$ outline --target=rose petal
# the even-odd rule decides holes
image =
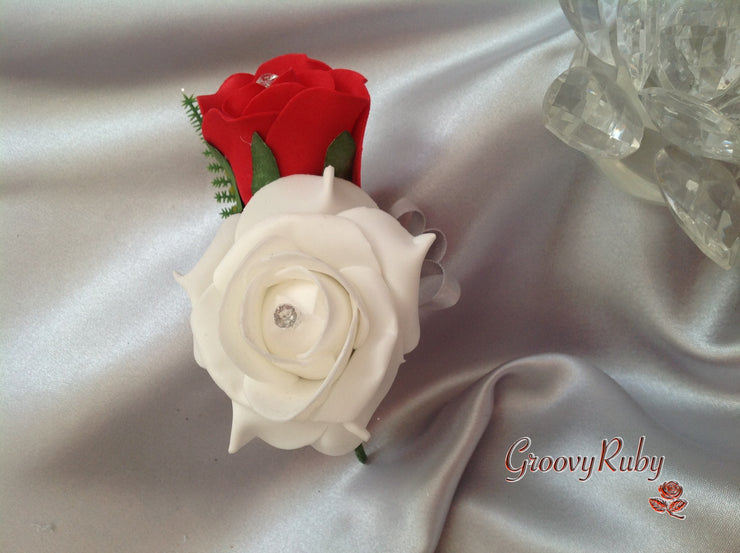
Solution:
[[[292,421],[276,423],[263,418],[250,409],[236,402],[232,402],[233,411],[231,437],[229,447],[229,453],[234,453],[253,438],[258,437],[273,446],[284,449],[293,449],[304,446],[309,445],[320,437],[326,431],[327,427],[326,423],[310,422],[300,422]]]
[[[196,303],[205,290],[211,285],[215,269],[234,242],[235,231],[238,223],[238,217],[230,217],[225,220],[219,228],[213,240],[201,258],[190,272],[183,276],[175,273],[175,279],[187,292],[192,306]]]
[[[362,442],[360,438],[340,424],[333,423],[328,425],[324,433],[310,445],[321,453],[334,456],[343,455],[351,452],[359,446]]]
[[[252,164],[251,157],[251,142],[253,133],[257,132],[264,138],[277,115],[273,113],[256,114],[238,119],[226,119],[218,110],[211,110],[204,116],[202,130],[204,139],[223,153],[229,162],[236,178],[238,190],[245,204],[251,197]]]
[[[319,69],[327,71],[331,70],[331,67],[321,61],[312,59],[305,54],[286,54],[269,60],[261,65],[257,70],[256,75],[261,75],[265,73],[270,73],[280,75],[293,68],[298,69]]]
[[[237,73],[230,76],[224,81],[215,94],[198,96],[197,100],[200,108],[201,114],[205,115],[209,110],[215,108],[220,109],[225,101],[237,90],[249,83],[254,81],[254,75],[246,73]]]
[[[309,274],[302,278],[291,278],[280,281],[266,289],[262,298],[260,328],[265,348],[269,353],[277,357],[298,358],[312,349],[326,329],[328,308],[324,294],[310,272],[303,270]],[[295,309],[297,319],[293,326],[282,328],[274,323],[274,311],[281,305],[289,305]],[[299,375],[311,379],[324,378],[325,374],[313,377]],[[300,270],[296,266],[295,271]]]
[[[294,359],[307,362],[299,365],[290,371],[298,376],[309,379],[321,379],[325,378],[341,351],[352,319],[353,307],[346,290],[334,279],[319,273],[311,273],[312,282],[296,279],[285,280],[269,288],[264,299],[261,323],[266,350],[279,358]],[[297,308],[298,317],[295,327],[281,328],[274,323],[274,312],[278,306],[287,303]]]
[[[329,90],[319,89],[307,89],[295,96],[285,107],[275,120],[265,139],[275,155],[281,175],[300,174],[311,174],[318,175],[323,173],[323,163],[328,146],[342,131],[350,131],[357,144],[361,144],[354,132],[360,121],[360,117],[370,104],[368,100]]]
[[[278,253],[293,252],[295,248],[294,242],[288,237],[282,237],[278,235],[270,236],[262,236],[257,239],[250,235],[239,236],[237,231],[236,240],[214,271],[213,276],[213,283],[223,294],[237,277],[242,280],[244,290],[251,279],[271,269],[276,270],[286,265],[277,265],[273,262],[269,266],[265,264],[270,257]]]
[[[293,358],[274,355],[269,352],[262,335],[263,291],[284,279],[283,268],[300,265],[303,270],[330,275],[342,288],[348,286],[343,277],[327,264],[301,254],[279,252],[293,249],[291,243],[282,238],[267,239],[253,249],[247,249],[249,253],[236,268],[232,268],[231,262],[241,261],[236,257],[232,258],[232,249],[214,273],[214,288],[223,289],[223,298],[220,310],[219,326],[221,343],[225,352],[238,368],[253,379],[272,383],[293,382],[285,377],[296,375],[313,378],[319,373],[327,374],[327,361],[331,367],[337,363],[342,355],[347,356],[343,348],[351,348],[352,344],[342,344],[342,350],[329,351],[312,349],[303,356]],[[353,303],[351,309],[355,312],[359,307]],[[356,337],[356,330],[347,329],[347,333],[352,332]]]
[[[418,343],[420,333],[418,311],[418,296],[420,273],[424,258],[435,239],[435,235],[430,233],[412,237],[393,217],[378,209],[363,208],[352,209],[339,213],[340,217],[347,218],[357,224],[370,244],[381,267],[382,273],[392,294],[396,312],[399,317],[400,331],[405,354],[415,348]]]
[[[261,290],[265,285],[263,281],[265,276],[270,277],[270,266],[265,267],[262,275],[253,275],[248,258],[239,271],[233,274],[233,278],[224,289],[216,326],[220,343],[225,353],[242,374],[247,375],[255,380],[288,385],[298,379],[295,375],[276,369],[273,359],[265,350],[261,334]],[[213,287],[217,289],[218,285],[214,283]]]
[[[310,175],[293,175],[282,178],[261,189],[249,202],[240,216],[236,234],[241,237],[259,222],[272,216],[287,213],[317,213],[334,214],[358,206],[377,208],[377,204],[363,191],[348,181],[334,178],[330,168],[326,168],[323,178]]]
[[[375,399],[377,404],[383,398],[376,395],[389,371],[395,378],[395,373],[403,358],[398,336],[398,323],[392,298],[379,273],[363,267],[357,266],[342,270],[343,275],[352,282],[363,298],[369,333],[366,347],[359,347],[354,351],[341,376],[333,385],[332,392],[312,416],[317,420],[332,422],[346,422],[356,419],[368,403]],[[352,402],[348,403],[346,398],[352,398]]]
[[[301,252],[307,257],[319,260],[336,271],[346,266],[361,265],[381,271],[373,249],[361,229],[351,219],[319,214],[305,214],[300,217],[285,215],[262,220],[247,232],[240,234],[241,226],[237,226],[237,238],[233,246],[214,273],[214,280],[221,289],[230,278],[248,255],[254,255],[259,247],[261,257],[269,257],[286,252]],[[275,237],[280,237],[278,242]]]
[[[366,86],[367,79],[361,74],[351,70],[343,69],[334,69],[329,72],[335,82],[335,89],[339,92],[343,92],[355,96],[365,98],[369,101],[370,96]]]
[[[277,112],[281,110],[294,95],[306,88],[299,83],[289,82],[287,83],[275,83],[263,90],[261,94],[254,96],[246,107],[247,113]]]
[[[259,415],[269,420],[277,422],[284,422],[294,420],[306,420],[309,408],[322,396],[324,382],[317,380],[297,379],[290,385],[281,384],[277,385],[250,379],[245,377],[244,393],[247,404]]]
[[[334,80],[329,72],[325,70],[307,69],[301,70],[294,70],[296,81],[308,88],[321,88],[329,90],[335,90],[335,85]]]
[[[193,334],[195,347],[198,352],[197,362],[208,371],[215,383],[232,399],[243,399],[243,373],[237,368],[223,349],[218,333],[219,307],[221,303],[221,294],[211,285],[193,307],[190,321]]]
[[[271,420],[305,420],[317,408],[325,402],[337,380],[341,378],[353,352],[352,347],[355,341],[357,333],[359,311],[355,311],[349,326],[345,343],[334,364],[324,380],[312,380],[300,379],[289,384],[261,382],[245,377],[244,396],[249,405],[259,414]]]
[[[364,306],[359,303],[347,288],[351,286],[342,276],[327,265],[315,259],[307,258],[301,254],[280,254],[261,264],[266,266],[264,274],[257,275],[253,281],[254,286],[263,290],[281,281],[283,276],[291,277],[289,270],[278,268],[284,260],[288,265],[301,262],[303,272],[308,269],[312,279],[317,285],[321,285],[321,281],[334,282],[335,298],[327,296],[327,303],[332,304],[332,309],[345,309],[351,318],[345,319],[336,313],[321,323],[321,332],[316,337],[315,343],[308,349],[295,356],[278,355],[269,351],[268,345],[264,339],[265,325],[256,317],[250,315],[250,311],[263,309],[264,305],[256,306],[263,299],[259,296],[255,301],[244,302],[241,318],[244,327],[245,347],[250,347],[274,364],[277,370],[282,369],[300,377],[309,379],[326,378],[329,372],[342,358],[346,360],[360,336],[358,311],[364,311]],[[346,308],[334,304],[348,302]],[[301,332],[300,323],[293,331]],[[245,366],[244,371],[249,374],[250,368]],[[265,292],[256,291],[258,296]]]
[[[222,107],[222,112],[225,119],[232,118],[238,118],[252,114],[260,113],[264,111],[273,111],[271,110],[252,110],[248,109],[248,105],[256,98],[265,93],[268,89],[257,83],[251,82],[241,88],[225,100]]]
[[[331,73],[334,79],[336,90],[342,92],[358,97],[367,99],[367,105],[365,109],[359,116],[354,128],[351,132],[356,145],[353,170],[353,181],[357,186],[361,186],[361,167],[365,129],[369,113],[370,101],[370,96],[365,84],[367,80],[364,76],[354,71],[343,69],[334,69]]]

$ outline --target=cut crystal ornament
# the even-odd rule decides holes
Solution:
[[[679,224],[688,235],[707,256],[727,270],[735,264],[740,250],[740,192],[733,176],[721,162],[693,156],[673,146],[668,146],[656,155],[656,172],[658,181],[667,203]]]
[[[569,68],[554,81],[546,93],[543,104],[545,126],[568,145],[588,155],[612,183],[640,199],[659,204],[668,204],[682,227],[712,260],[727,268],[738,258],[740,159],[740,0],[560,0],[561,8],[580,40]],[[656,177],[656,159],[661,172],[660,183]]]
[[[622,158],[628,156],[639,148],[644,128],[640,115],[632,104],[624,91],[606,77],[583,67],[574,67],[561,74],[552,84],[546,93],[543,104],[544,122],[546,127],[567,144],[589,155]]]
[[[737,124],[740,124],[740,90],[737,93],[732,95],[729,99],[724,99],[719,103],[718,108],[724,115],[732,120]]]
[[[618,7],[616,21],[616,44],[619,56],[624,63],[635,89],[640,90],[652,72],[657,51],[657,36],[658,2],[654,0],[620,0]]]
[[[560,0],[561,8],[574,31],[584,45],[595,55],[608,64],[614,65],[615,61],[611,50],[610,34],[614,28],[617,10],[618,0]]]
[[[297,317],[298,315],[295,307],[289,304],[281,304],[275,309],[273,317],[276,326],[280,328],[290,328],[294,327],[297,321]]]
[[[643,136],[640,147],[637,151],[623,159],[617,159],[602,157],[591,157],[592,160],[602,172],[606,175],[610,182],[633,196],[654,204],[665,205],[665,200],[655,179],[655,157],[658,151],[664,147],[666,143],[659,133],[646,127]]]
[[[278,75],[273,73],[264,73],[257,78],[256,83],[267,88],[277,79]]]
[[[640,92],[640,97],[647,112],[666,140],[693,154],[740,164],[740,129],[736,123],[709,104],[698,100],[686,94],[671,92],[661,88],[648,88]]]
[[[722,94],[740,78],[740,3],[736,0],[682,0],[667,3],[658,23],[660,30],[657,54],[657,76],[663,87],[697,96],[707,100]]]
[[[602,74],[612,80],[616,81],[618,72],[617,67],[606,63],[589,51],[584,44],[578,43],[569,67],[585,67],[595,72]]]

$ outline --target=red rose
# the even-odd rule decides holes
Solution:
[[[668,481],[670,482],[665,482],[659,487],[659,491],[661,496],[666,499],[673,499],[677,498],[681,496],[683,492],[682,488],[677,482],[673,481]]]
[[[230,75],[214,95],[199,96],[197,100],[203,117],[202,130],[204,139],[220,151],[230,163],[236,179],[238,190],[245,204],[251,196],[252,167],[251,152],[252,135],[256,131],[274,153],[281,176],[296,174],[322,174],[327,148],[336,137],[344,131],[350,132],[356,144],[352,179],[359,187],[362,141],[369,109],[370,100],[363,76],[353,71],[342,69],[332,69],[322,62],[311,59],[303,54],[290,54],[275,58],[261,65],[254,75],[243,73]]]

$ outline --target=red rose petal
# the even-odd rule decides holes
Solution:
[[[315,59],[311,58],[307,58],[306,60],[308,68],[313,69],[325,71],[331,71],[331,67],[325,63]]]
[[[335,90],[335,85],[334,80],[329,72],[320,70],[295,70],[295,80],[308,88],[322,88],[330,90]]]
[[[291,98],[306,88],[298,83],[280,83],[274,84],[267,88],[260,94],[254,97],[246,108],[244,113],[255,113],[279,111],[289,102]]]
[[[344,69],[336,69],[331,71],[332,78],[334,79],[335,85],[335,89],[338,91],[347,93],[352,95],[369,99],[370,97],[365,84],[368,80],[363,76],[355,71]]]
[[[221,105],[222,99],[219,98],[217,94],[213,94],[209,95],[201,95],[196,97],[200,110],[201,114],[205,114],[212,109],[220,109]]]
[[[272,59],[262,64],[258,69],[256,73],[257,77],[265,73],[270,73],[280,75],[292,68],[299,70],[306,69],[318,69],[328,71],[332,69],[323,62],[309,58],[304,54],[286,54]]]
[[[359,187],[361,186],[361,168],[363,148],[363,143],[364,135],[369,114],[370,105],[370,101],[368,97],[365,109],[361,114],[352,133],[354,139],[356,144],[356,150],[354,159],[353,174],[352,182]]]
[[[291,83],[296,82],[295,73],[293,69],[290,69],[279,75],[273,82],[272,85]]]
[[[202,115],[212,108],[221,108],[223,104],[235,91],[249,83],[254,81],[254,76],[247,73],[237,73],[230,76],[224,81],[215,94],[199,96],[197,98]]]
[[[230,164],[236,178],[238,190],[245,204],[251,196],[252,163],[251,156],[251,140],[254,132],[258,132],[262,137],[266,136],[270,127],[276,119],[278,113],[268,113],[254,114],[240,119],[225,119],[218,110],[211,110],[204,116],[202,128],[204,139],[222,152]]]
[[[233,95],[224,102],[222,110],[226,116],[238,118],[247,114],[246,107],[256,97],[267,90],[264,86],[251,82],[234,92]]]
[[[358,146],[360,146],[370,100],[322,89],[307,89],[295,96],[278,116],[265,139],[275,155],[281,175],[300,174],[321,174],[326,151],[330,143],[344,130],[350,131]],[[358,185],[359,173],[354,176]],[[359,137],[356,129],[360,129]]]

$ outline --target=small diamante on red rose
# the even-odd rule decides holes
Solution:
[[[256,83],[265,87],[269,87],[278,76],[277,74],[271,73],[265,73],[256,79]]]

